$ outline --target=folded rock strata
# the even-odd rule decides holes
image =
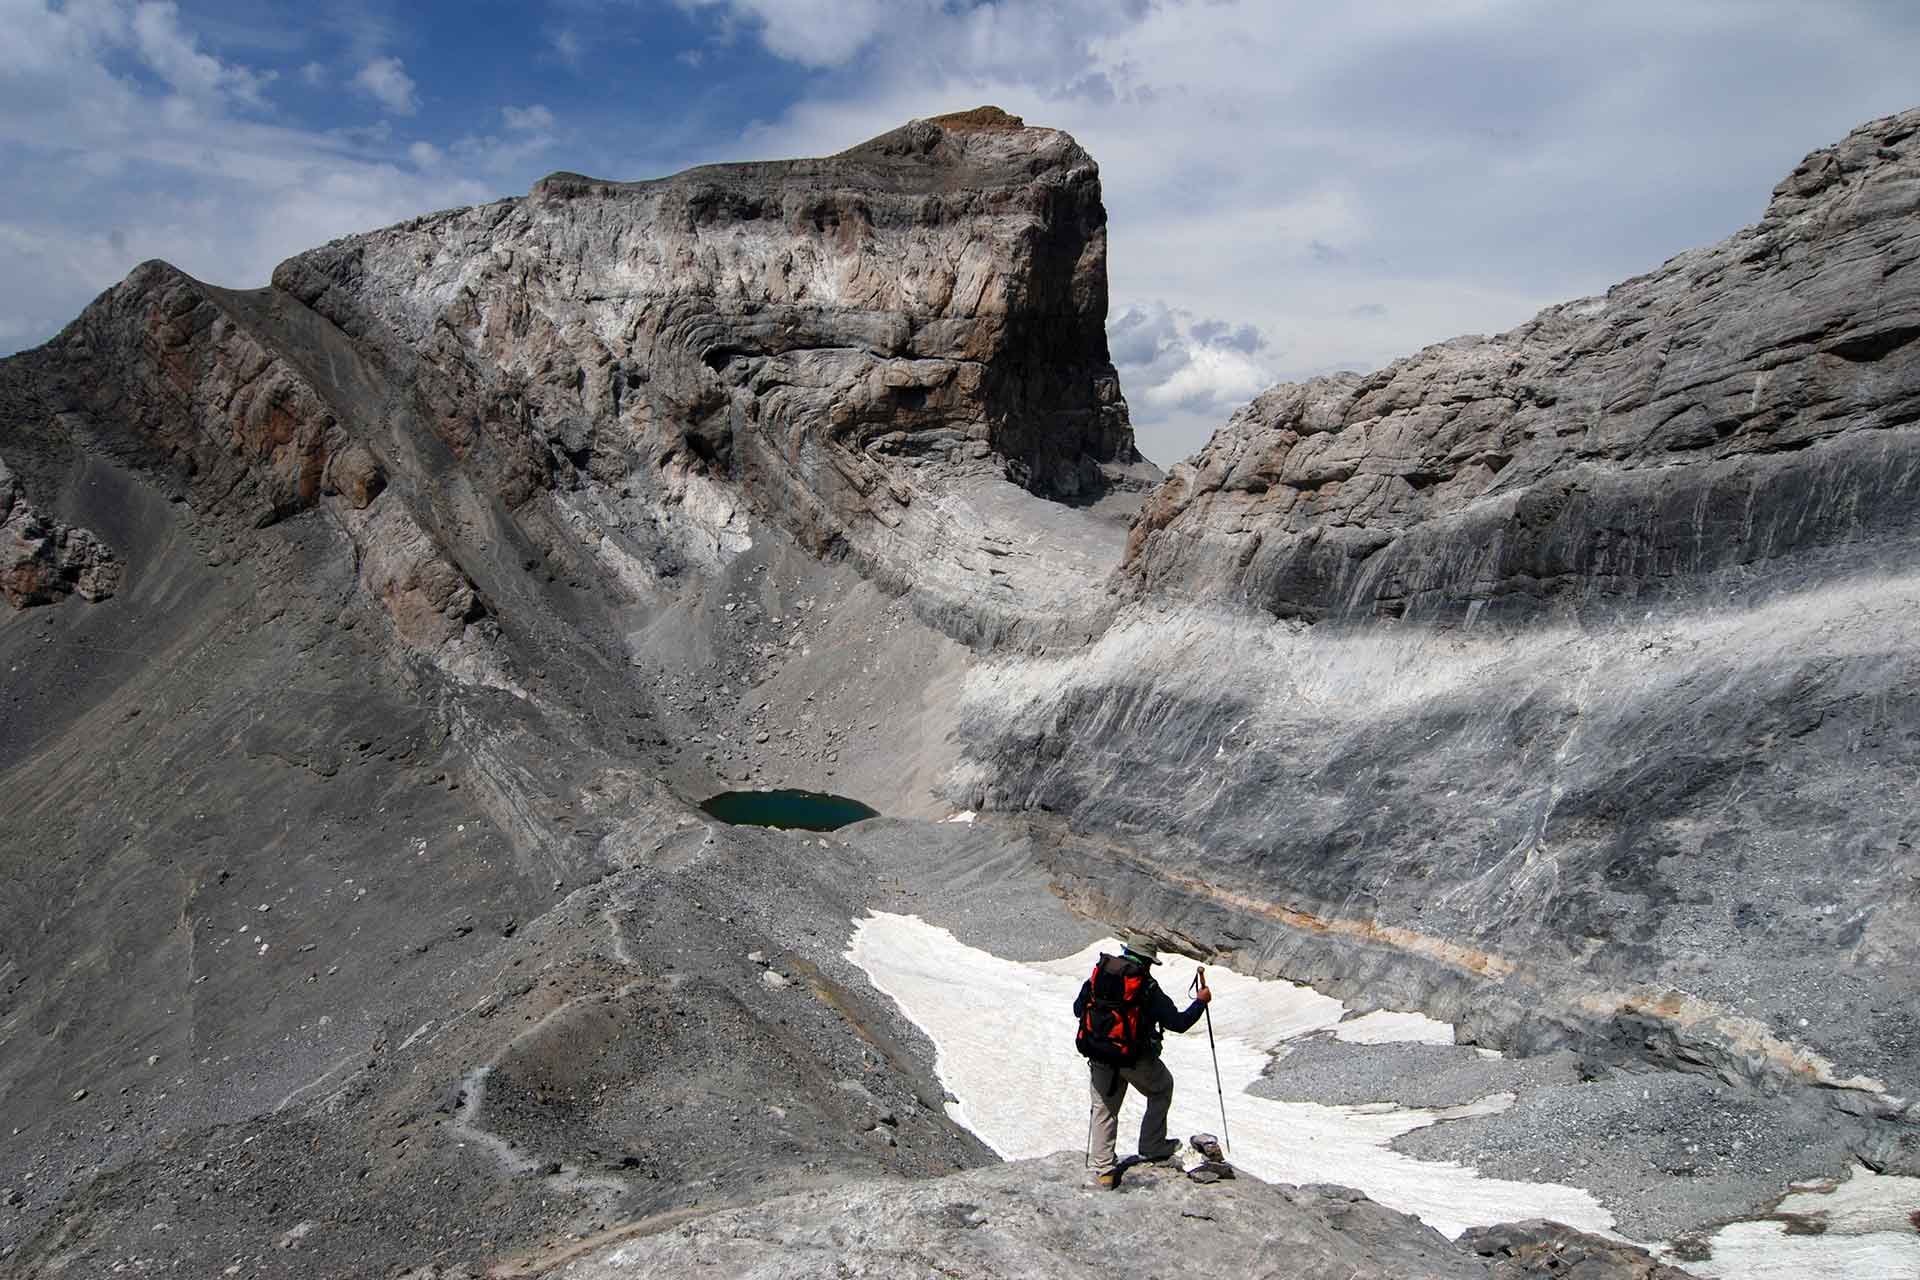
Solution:
[[[502,443],[492,482],[510,507],[540,488],[655,485],[690,507],[712,480],[821,557],[848,557],[891,589],[921,588],[924,608],[950,631],[993,634],[992,622],[1034,612],[1033,599],[979,600],[969,560],[999,555],[991,519],[949,499],[964,475],[1004,476],[1039,496],[1086,502],[1143,474],[1106,346],[1105,218],[1094,161],[1069,137],[989,110],[909,125],[828,159],[708,166],[654,182],[613,183],[562,173],[545,178],[528,197],[439,215],[329,245],[282,264],[274,286],[405,369],[431,371],[433,428],[458,455],[490,437]]]

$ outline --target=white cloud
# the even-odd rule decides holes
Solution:
[[[397,114],[410,116],[417,112],[416,84],[406,72],[402,60],[389,54],[372,58],[354,77],[352,84]]]
[[[553,137],[546,134],[523,134],[503,138],[493,135],[468,135],[453,142],[447,149],[448,158],[464,173],[496,175],[504,179],[510,175],[523,173],[555,145]]]
[[[1143,453],[1171,461],[1164,424],[1175,417],[1184,424],[1200,419],[1216,426],[1239,405],[1276,381],[1267,339],[1255,325],[1200,317],[1156,299],[1119,308],[1108,319],[1110,351],[1129,399]]]
[[[1097,97],[1114,90],[1110,75],[1122,68],[1093,65],[1093,50],[1102,40],[1132,24],[1151,7],[1153,0],[1000,0],[951,3],[946,0],[676,0],[685,12],[715,16],[724,40],[746,29],[773,55],[816,69],[841,68],[852,62],[880,63],[889,77],[912,75],[927,84],[981,74],[1013,75],[1025,79],[1057,79],[1061,86],[1092,75],[1081,88]]]
[[[95,295],[145,258],[162,258],[214,284],[248,287],[264,283],[278,260],[332,238],[401,220],[425,210],[475,202],[499,194],[499,181],[478,181],[476,167],[421,164],[422,152],[406,155],[383,129],[318,133],[272,123],[269,77],[202,51],[171,6],[143,6],[120,0],[73,0],[59,7],[25,0],[0,0],[0,169],[9,175],[0,195],[0,350],[49,338]]]
[[[301,68],[301,78],[309,86],[318,87],[326,83],[327,75],[325,67],[318,62],[309,62]]]
[[[724,8],[733,17],[756,27],[766,48],[776,55],[814,68],[839,67],[860,52],[884,30],[925,17],[939,6],[929,0],[681,0],[682,7],[690,10]]]
[[[572,28],[562,28],[550,34],[550,43],[554,52],[564,62],[570,66],[578,66],[584,51],[582,43],[577,33]]]
[[[1274,383],[1272,372],[1243,353],[1215,346],[1201,345],[1190,349],[1188,360],[1164,382],[1146,388],[1142,397],[1147,404],[1155,408],[1178,407],[1194,412],[1205,410],[1228,412]]]
[[[506,106],[502,108],[503,121],[507,130],[514,132],[535,132],[542,133],[551,131],[555,124],[555,118],[550,110],[542,105],[536,104],[525,108]]]
[[[272,77],[225,64],[197,49],[195,40],[180,30],[177,6],[170,2],[136,4],[132,14],[132,34],[138,57],[178,93],[197,99],[214,99],[225,95],[254,106],[260,105],[260,91]]]

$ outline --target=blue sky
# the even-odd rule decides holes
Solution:
[[[912,118],[989,102],[1075,134],[1101,163],[1111,220],[1111,338],[1144,451],[1164,465],[1192,451],[1239,404],[1270,383],[1342,367],[1371,368],[1435,340],[1510,327],[1546,304],[1597,290],[1756,219],[1771,187],[1805,153],[1872,117],[1920,104],[1920,6],[1897,0],[1618,0],[1608,5],[1485,0],[1334,4],[1280,0],[570,0],[301,4],[280,0],[0,0],[0,291],[0,352],[40,343],[140,260],[158,256],[216,284],[260,285],[279,259],[328,239],[443,207],[519,193],[555,168],[637,179],[708,161],[832,152]]]

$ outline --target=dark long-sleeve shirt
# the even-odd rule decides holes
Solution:
[[[1151,1053],[1158,1053],[1162,1040],[1161,1028],[1182,1034],[1199,1021],[1206,1006],[1196,998],[1182,1011],[1150,976],[1143,998],[1144,1006],[1143,1013],[1153,1029],[1150,1035]],[[1082,1016],[1092,998],[1092,985],[1089,979],[1084,981],[1072,1009],[1077,1020]]]

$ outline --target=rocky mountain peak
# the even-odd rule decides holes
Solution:
[[[1920,129],[1920,107],[1874,120],[1855,128],[1840,142],[1814,150],[1774,188],[1765,221],[1771,222],[1799,215],[1817,198],[1839,194],[1856,195],[1868,184],[1914,182],[1920,163],[1911,148],[1904,146]]]
[[[949,113],[929,118],[927,122],[950,132],[1016,132],[1027,128],[1022,117],[1013,115],[994,105],[984,105],[973,109]]]
[[[968,484],[1008,481],[1042,499],[1084,504],[1145,477],[1106,345],[1105,219],[1096,165],[1070,136],[987,108],[911,123],[827,158],[712,165],[660,179],[625,183],[556,172],[522,198],[440,213],[331,243],[280,264],[268,289],[235,292],[204,285],[159,262],[140,267],[31,362],[40,388],[87,438],[164,475],[170,491],[246,525],[266,524],[335,498],[362,512],[395,474],[415,563],[452,561],[430,484],[406,480],[406,459],[426,447],[512,511],[548,501],[597,530],[662,528],[661,543],[624,548],[641,580],[728,553],[755,512],[829,558],[848,557],[879,579],[964,634],[982,629],[949,603],[976,591],[970,577],[930,587],[926,539],[976,555],[994,518],[932,499]],[[464,599],[463,574],[433,571],[435,601]]]

